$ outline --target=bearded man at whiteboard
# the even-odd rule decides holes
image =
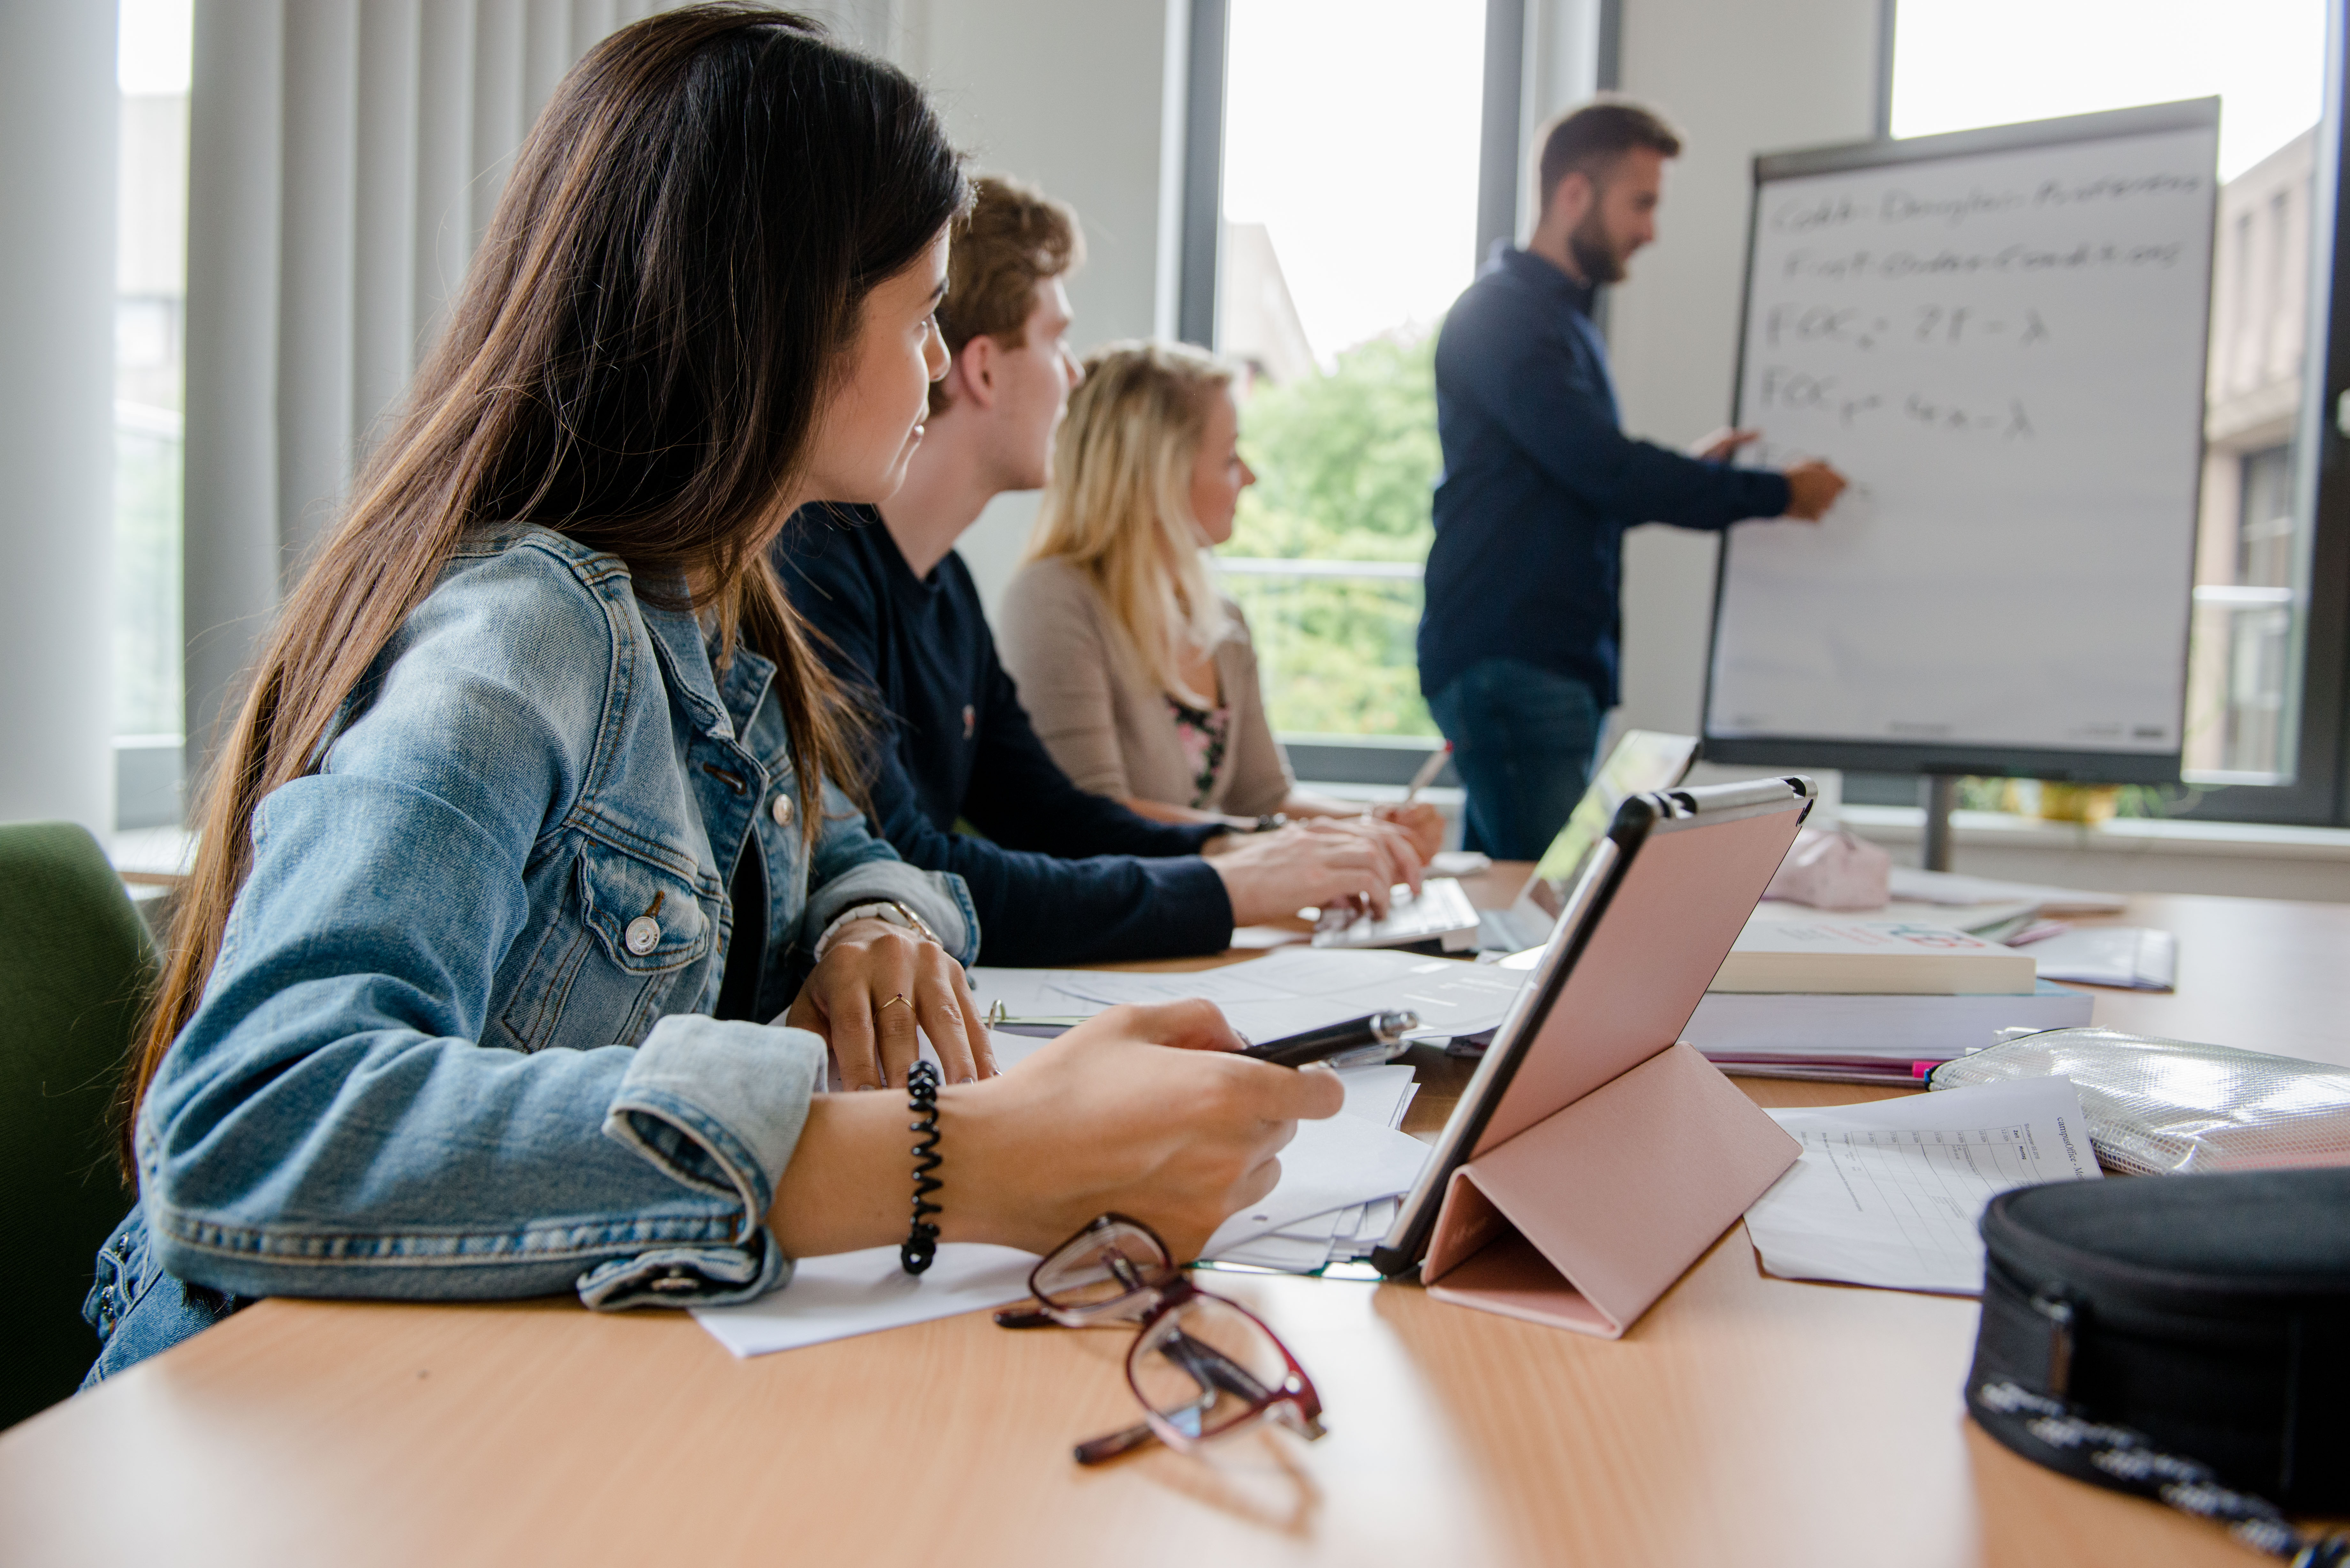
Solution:
[[[1436,348],[1435,378],[1443,472],[1434,493],[1434,530],[1418,647],[1421,686],[1467,789],[1465,846],[1503,859],[1538,859],[1584,791],[1607,710],[1617,703],[1622,535],[1649,521],[1718,532],[1747,517],[1819,519],[1846,484],[1826,463],[1799,462],[1783,472],[1733,468],[1726,460],[1752,432],[1720,431],[1686,455],[1623,433],[1603,339],[1590,317],[1596,288],[1623,280],[1628,257],[1653,239],[1664,161],[1679,153],[1679,136],[1652,110],[1612,98],[1588,104],[1559,119],[1544,136],[1539,162],[1542,218],[1524,250],[1502,245],[1448,315]]]

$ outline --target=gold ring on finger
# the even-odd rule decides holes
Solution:
[[[902,993],[894,994],[882,1004],[882,1011],[892,1005],[904,1005],[911,1012],[911,1004],[910,999]]]

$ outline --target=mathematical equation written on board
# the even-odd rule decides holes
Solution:
[[[2026,306],[1998,309],[1969,305],[1921,303],[1902,310],[1874,310],[1858,306],[1793,302],[1770,305],[1762,311],[1762,345],[1770,349],[1807,344],[1869,351],[1881,346],[1960,348],[1979,347],[2030,348],[2049,343],[2054,336],[2037,306]]]
[[[2037,435],[2030,410],[2022,397],[1954,399],[1927,390],[1894,390],[1862,385],[1847,378],[1765,363],[1756,384],[1757,406],[1769,410],[1827,416],[1847,430],[1885,421],[1951,435],[1989,436],[2003,441],[2031,441]]]
[[[1794,248],[1774,265],[1782,279],[1809,278],[1829,282],[1893,282],[1933,278],[2068,275],[2105,271],[2139,272],[2169,270],[2196,257],[2183,240],[2134,243],[2085,241],[2067,244],[2012,244],[1987,251],[1965,251],[1951,247],[1925,252],[1904,249],[1878,250],[1866,247],[1826,251],[1806,246]]]

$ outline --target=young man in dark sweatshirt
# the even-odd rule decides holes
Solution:
[[[1403,831],[1374,819],[1170,825],[1149,821],[1111,800],[1076,789],[1043,748],[1000,661],[969,570],[951,546],[995,494],[1043,486],[1057,425],[1080,371],[1065,341],[1071,317],[1061,278],[1080,258],[1081,239],[1070,209],[1014,182],[987,177],[951,243],[949,291],[939,321],[952,357],[900,493],[879,508],[813,505],[795,516],[775,546],[775,564],[795,607],[819,633],[836,670],[873,702],[885,733],[870,790],[876,829],[912,865],[962,875],[980,914],[985,961],[1045,965],[1209,953],[1227,946],[1234,926],[1284,917],[1302,908],[1356,897],[1384,911],[1392,884],[1419,885],[1419,856]]]

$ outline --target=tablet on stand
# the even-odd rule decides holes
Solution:
[[[1679,1035],[1779,866],[1817,793],[1798,776],[1642,794],[1626,800],[1574,889],[1540,961],[1503,1022],[1372,1263],[1390,1277],[1417,1269],[1433,1297],[1608,1337],[1618,1337],[1794,1162],[1799,1146]]]

